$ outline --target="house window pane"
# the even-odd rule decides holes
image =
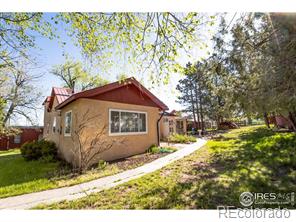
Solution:
[[[145,132],[146,130],[146,115],[142,113],[139,114],[138,124],[139,128],[139,132]]]
[[[120,128],[120,116],[118,111],[111,111],[111,133],[118,133]]]
[[[183,129],[183,121],[177,121],[177,128],[179,129]]]
[[[52,130],[54,134],[56,130],[56,117],[54,117],[53,123],[53,127]]]
[[[20,135],[15,135],[14,138],[14,143],[16,144],[20,144],[21,142],[21,135],[19,134]]]
[[[146,132],[146,115],[145,113],[141,113],[124,111],[113,111],[113,109],[110,113],[110,132],[113,133],[131,133]]]
[[[72,112],[67,112],[65,115],[65,134],[70,134],[71,132],[71,128],[72,116]]]
[[[138,113],[125,112],[121,112],[121,132],[138,132]]]

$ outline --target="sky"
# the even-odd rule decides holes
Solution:
[[[79,48],[74,45],[72,39],[67,35],[63,24],[58,24],[57,30],[63,42],[67,42],[63,48],[57,39],[51,40],[40,36],[36,38],[36,44],[39,48],[30,51],[36,57],[38,62],[38,68],[34,70],[35,74],[42,74],[42,77],[35,84],[36,86],[42,94],[37,111],[36,124],[39,125],[43,125],[43,108],[42,103],[46,97],[50,94],[53,86],[63,86],[63,83],[55,76],[50,73],[50,71],[54,65],[62,64],[66,60],[65,53],[75,60],[79,60],[86,63],[81,54]],[[178,94],[176,88],[178,81],[182,78],[181,74],[176,73],[171,75],[169,83],[166,85],[163,84],[155,85],[151,88],[151,83],[147,81],[147,78],[144,78],[144,85],[155,95],[168,106],[170,110],[182,110],[184,107],[176,101]],[[210,40],[216,29],[215,25],[210,31],[208,27],[204,27],[204,30],[202,30],[203,40],[209,47],[205,49],[195,48],[190,52],[190,56],[184,52],[180,52],[177,62],[184,66],[188,62],[194,62],[200,59],[208,56],[208,52],[212,50]],[[116,77],[121,74],[124,66],[125,72],[128,76],[132,76],[138,79],[143,79],[143,73],[136,73],[126,64],[117,65],[108,73],[99,73],[103,77],[107,79],[111,82],[116,81]],[[20,117],[10,121],[12,125],[32,125],[28,121]],[[54,14],[52,13],[45,13],[45,17],[48,21]],[[231,13],[226,16],[231,18]],[[118,63],[123,64],[120,61]]]

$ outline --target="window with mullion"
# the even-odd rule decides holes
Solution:
[[[141,133],[146,132],[146,113],[123,111],[111,110],[110,113],[110,132],[113,133]]]

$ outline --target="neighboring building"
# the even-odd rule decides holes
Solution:
[[[270,124],[274,124],[277,128],[280,128],[293,129],[293,125],[291,121],[290,119],[289,121],[289,118],[282,115],[276,115],[269,117],[269,119],[268,120]]]
[[[43,131],[43,127],[33,126],[15,126],[16,129],[20,130],[20,133],[16,135],[12,136],[0,136],[0,150],[6,150],[16,148],[20,148],[21,145],[27,142],[37,141],[41,139],[42,137]]]
[[[160,137],[162,140],[166,140],[167,137],[172,134],[186,134],[187,132],[187,119],[177,114],[178,113],[174,110],[170,112],[165,112],[164,111],[163,116],[160,122]]]
[[[74,141],[80,128],[84,126],[83,132],[79,141],[83,148],[92,147],[92,142],[101,131],[103,135],[100,139],[103,141],[110,142],[114,140],[123,141],[100,153],[94,161],[101,159],[109,161],[126,157],[145,152],[152,144],[157,144],[159,140],[158,131],[158,124],[160,117],[159,113],[169,108],[149,91],[133,78],[129,78],[123,81],[116,82],[92,89],[76,93],[72,93],[70,89],[60,88],[53,88],[51,94],[44,102],[44,138],[54,141],[58,147],[59,154],[67,161],[74,164],[78,164],[77,149],[77,140]],[[86,119],[89,119],[88,123],[84,124]]]

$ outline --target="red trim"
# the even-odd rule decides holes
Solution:
[[[67,99],[58,105],[57,104],[56,109],[60,109],[62,108],[73,101],[78,99],[81,98],[90,98],[110,91],[118,89],[124,86],[126,86],[130,84],[134,85],[140,92],[144,94],[158,107],[163,110],[168,110],[168,107],[161,101],[135,79],[135,78],[131,77],[122,81],[119,81],[112,83],[99,87],[93,89],[87,90],[73,94]]]

